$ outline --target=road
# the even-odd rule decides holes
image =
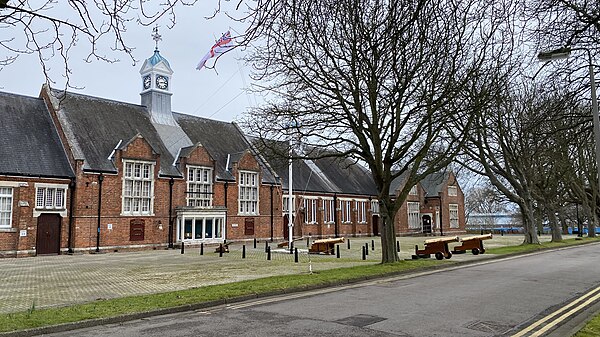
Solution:
[[[570,321],[577,313],[588,312],[585,300],[591,305],[595,304],[600,296],[600,269],[596,266],[600,258],[600,245],[592,244],[583,246],[470,266],[415,276],[373,281],[359,286],[354,285],[334,290],[329,289],[306,294],[295,294],[228,305],[205,310],[160,316],[118,324],[113,324],[54,334],[49,336],[95,337],[100,336],[158,336],[163,337],[206,336],[408,336],[536,336],[546,332],[540,329],[554,330],[554,321]]]

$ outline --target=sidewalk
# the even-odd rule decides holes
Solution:
[[[305,241],[296,241],[296,247],[300,250],[298,263],[294,263],[294,255],[276,247],[276,243],[272,243],[272,261],[267,261],[263,242],[258,243],[255,250],[251,241],[246,243],[246,258],[242,259],[242,243],[231,245],[230,252],[220,257],[218,253],[214,253],[214,247],[205,247],[202,257],[197,248],[188,248],[183,255],[177,250],[144,251],[140,252],[51,256],[11,259],[0,259],[0,310],[1,314],[37,308],[66,305],[104,299],[186,289],[208,285],[226,283],[277,275],[308,273],[310,267],[314,271],[376,263],[380,262],[380,237],[370,238],[351,238],[351,250],[347,249],[346,243],[340,245],[340,260],[335,256],[307,254]],[[522,235],[507,235],[484,241],[486,248],[521,244]],[[401,259],[409,259],[416,243],[422,247],[424,238],[399,238],[401,245]],[[453,255],[452,260],[479,259],[483,257],[468,254]],[[369,243],[369,254],[366,261],[362,260],[361,247]],[[371,250],[371,240],[375,241],[375,251]],[[550,236],[543,236],[542,241],[550,241]]]

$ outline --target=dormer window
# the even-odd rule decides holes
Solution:
[[[186,193],[187,197],[187,206],[196,207],[212,207],[213,195],[213,168],[188,166],[188,170],[187,189]]]

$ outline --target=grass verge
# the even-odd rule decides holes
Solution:
[[[493,254],[502,254],[500,255],[509,254],[524,253],[536,251],[541,250],[571,246],[593,242],[597,242],[600,241],[600,237],[593,238],[585,237],[579,238],[567,239],[560,242],[545,242],[538,245],[527,245],[509,246],[486,249],[486,253]]]
[[[27,311],[0,315],[0,332],[7,332],[94,319],[106,318],[155,310],[258,294],[263,294],[294,289],[302,289],[316,286],[363,279],[399,273],[451,262],[431,260],[417,260],[413,261],[403,261],[392,264],[382,264],[325,270],[311,274],[276,276],[258,279],[164,293],[128,297],[98,301],[65,307],[37,309],[33,306]]]
[[[580,331],[576,333],[573,337],[595,337],[600,336],[600,315],[597,315],[597,316],[588,322]]]

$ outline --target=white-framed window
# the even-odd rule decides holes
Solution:
[[[149,215],[153,214],[154,184],[154,163],[128,160],[123,161],[124,168],[122,198],[122,214],[127,215]]]
[[[367,221],[366,207],[367,201],[365,200],[357,200],[356,202],[357,216],[357,222],[360,223],[366,223]]]
[[[448,188],[448,196],[457,196],[457,186],[453,185],[449,185]]]
[[[408,228],[411,229],[417,229],[421,228],[420,216],[420,207],[419,202],[407,202],[408,222]]]
[[[4,187],[0,186],[0,228],[12,228],[12,218],[13,196],[13,187]]]
[[[418,190],[417,185],[413,185],[415,186],[412,186],[409,192],[409,195],[418,195]]]
[[[370,206],[371,204],[371,210],[372,214],[379,214],[380,212],[379,205],[379,201],[377,200],[372,200]]]
[[[459,228],[459,221],[458,208],[458,204],[449,204],[449,216],[450,228]]]
[[[282,197],[282,211],[284,215],[287,214],[289,214],[289,194],[288,196],[287,194]],[[292,212],[295,213],[296,211],[296,207],[295,203],[296,203],[295,197],[296,196],[292,195]]]
[[[48,185],[36,184],[36,203],[35,208],[39,210],[64,210],[66,207],[66,193],[67,187],[64,185]]]
[[[185,215],[178,219],[177,227],[177,241],[206,240],[216,240],[224,238],[224,216],[202,215]]]
[[[333,223],[335,219],[335,207],[334,200],[332,199],[323,199],[322,201],[323,215],[323,223]]]
[[[212,207],[213,197],[213,172],[212,168],[202,167],[188,166],[187,193],[186,191],[187,206],[196,207]]]
[[[340,200],[339,205],[339,207],[341,211],[341,222],[344,223],[351,223],[351,200]]]
[[[254,172],[244,171],[239,171],[239,178],[238,187],[239,191],[238,196],[238,214],[244,214],[255,215],[259,214],[258,207],[258,173]]]
[[[317,199],[313,198],[305,198],[304,200],[303,198],[304,218],[304,223],[309,224],[313,224],[317,222]]]

